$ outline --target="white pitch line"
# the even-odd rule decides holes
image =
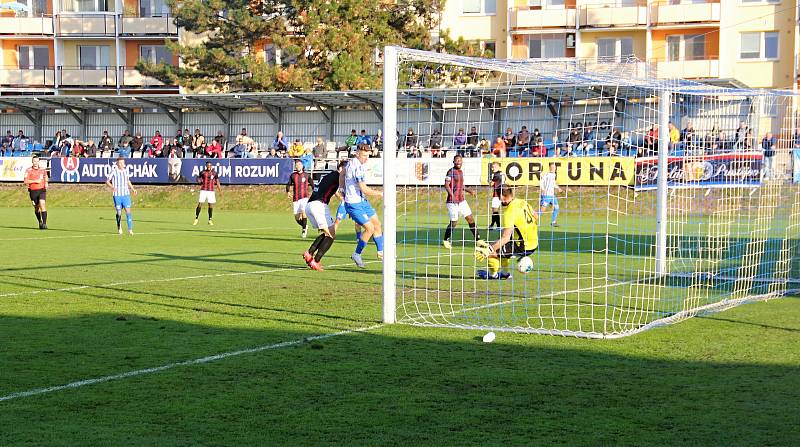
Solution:
[[[28,390],[0,396],[0,402],[50,393],[87,386],[99,384],[107,382],[156,373],[183,366],[191,366],[208,363],[232,357],[295,346],[311,341],[322,340],[338,336],[369,331],[382,327],[383,323],[371,326],[346,330],[333,333],[318,335],[240,350],[221,353],[195,359],[171,363],[155,367],[134,370],[122,373],[77,381],[62,385]]]
[[[275,227],[256,227],[254,228],[241,228],[233,229],[219,228],[204,230],[182,230],[155,232],[151,232],[135,233],[135,236],[145,236],[156,235],[173,234],[191,232],[200,234],[229,231],[234,232],[239,232],[265,230],[275,230]],[[119,233],[113,232],[107,233],[97,233],[80,235],[60,236],[51,236],[33,237],[0,239],[0,242],[9,241],[41,240],[64,239],[86,238],[97,237],[120,237]]]

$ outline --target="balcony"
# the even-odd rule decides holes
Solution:
[[[146,17],[120,16],[120,36],[176,36],[178,32],[177,27],[174,22],[174,17],[169,16],[155,17]]]
[[[719,60],[705,59],[703,60],[667,61],[656,61],[656,67],[657,77],[661,79],[669,79],[684,78],[688,79],[711,78],[719,78]]]
[[[110,66],[108,67],[82,68],[80,67],[60,67],[58,79],[60,87],[112,87],[116,88],[117,78],[117,74],[116,67]]]
[[[525,7],[518,7],[513,9],[511,20],[511,25],[512,29],[530,29],[553,28],[569,28],[574,29],[576,24],[576,9],[532,9]]]
[[[175,86],[167,85],[155,78],[143,75],[133,67],[119,67],[120,81],[120,86],[124,88],[138,88],[142,87],[149,88],[178,88]]]
[[[116,32],[116,24],[115,16],[103,13],[95,14],[80,14],[58,15],[56,21],[56,33],[60,36],[114,36]]]
[[[2,67],[0,70],[0,86],[7,87],[54,87],[55,83],[55,71],[52,67],[48,67],[27,69],[21,69],[17,67]]]
[[[0,35],[30,36],[52,36],[54,32],[53,20],[52,16],[41,16],[39,17],[0,17]]]
[[[643,3],[636,6],[616,6],[605,4],[583,5],[580,12],[580,26],[603,28],[614,27],[642,27],[647,25],[647,6]]]
[[[660,4],[655,4],[651,6],[651,24],[655,26],[662,25],[688,24],[699,23],[720,22],[720,3],[708,3],[690,4],[678,4],[674,5]]]

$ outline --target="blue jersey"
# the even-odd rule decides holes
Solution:
[[[129,180],[130,178],[127,170],[121,170],[115,165],[112,170],[107,179],[110,180],[114,188],[113,196],[118,197],[130,196]]]
[[[345,178],[345,196],[344,201],[349,204],[361,203],[364,199],[364,195],[358,183],[364,182],[365,174],[365,170],[363,164],[356,158],[351,158],[346,165]]]

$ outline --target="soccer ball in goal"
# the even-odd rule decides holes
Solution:
[[[640,61],[609,62],[572,59],[536,61],[485,60],[390,47],[384,53],[384,158],[369,161],[382,166],[385,207],[384,321],[419,325],[614,338],[748,302],[784,296],[800,286],[800,188],[791,174],[799,98],[785,92],[719,88],[684,80],[666,79]],[[519,257],[516,272],[509,266]]]

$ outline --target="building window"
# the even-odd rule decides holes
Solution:
[[[742,4],[748,5],[769,4],[778,4],[782,1],[780,0],[740,0]]]
[[[49,51],[47,46],[30,46],[24,45],[17,48],[18,52],[19,66],[20,69],[43,69],[49,67]]]
[[[565,7],[565,0],[528,0],[528,6],[532,6],[545,8],[549,8],[560,9]]]
[[[110,67],[110,63],[109,54],[110,46],[101,46],[94,45],[90,46],[78,46],[78,58],[80,69],[95,69]]]
[[[172,55],[165,45],[140,45],[140,59],[152,63],[163,63],[171,65],[172,59]]]
[[[545,58],[562,58],[566,56],[566,36],[563,34],[543,34],[539,35],[531,35],[528,37],[529,57],[534,59]]]
[[[706,39],[705,35],[699,34],[687,34],[683,35],[673,35],[667,36],[667,61],[697,60],[703,60],[707,58],[706,51]]]
[[[106,0],[62,0],[62,5],[61,7],[62,11],[73,12],[108,12],[109,10],[108,5]]]
[[[496,0],[463,0],[462,7],[462,14],[488,15],[496,14]]]
[[[29,7],[26,11],[21,11],[17,12],[17,17],[39,17],[45,15],[47,12],[47,8],[45,0],[18,0],[18,2]]]
[[[495,58],[497,53],[496,52],[496,42],[492,41],[481,41],[481,48],[484,53],[484,57],[491,58]]]
[[[169,16],[169,8],[164,0],[140,0],[139,7],[140,17],[164,17]]]
[[[778,36],[778,32],[749,32],[747,33],[741,33],[740,59],[777,59],[779,51]]]
[[[598,58],[607,61],[620,61],[629,56],[633,55],[633,38],[602,38],[597,40],[597,52]]]

